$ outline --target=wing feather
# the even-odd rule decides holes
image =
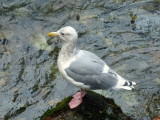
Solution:
[[[91,89],[107,89],[116,85],[117,81],[117,79],[116,75],[117,75],[113,70],[109,69],[109,71],[105,73],[103,73],[103,69],[105,65],[106,65],[104,61],[94,54],[87,51],[81,51],[78,56],[76,60],[75,61],[71,63],[69,67],[65,69],[65,71],[67,75],[68,76],[75,80],[75,81],[84,83],[85,85],[89,85]]]

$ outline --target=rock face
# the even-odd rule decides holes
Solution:
[[[134,92],[121,90],[117,91],[105,91],[99,92],[108,97],[114,99],[115,103],[119,106],[126,115],[138,120],[149,120],[159,115],[160,113],[160,48],[160,26],[160,4],[159,0],[125,0],[75,0],[77,1],[69,0],[11,0],[0,1],[1,6],[0,7],[0,119],[9,119],[18,120],[16,119],[29,120],[38,119],[46,110],[68,96],[76,92],[78,89],[63,79],[59,73],[56,64],[57,57],[61,44],[57,42],[53,42],[57,38],[51,39],[46,36],[48,32],[57,30],[62,27],[69,25],[74,27],[79,32],[79,44],[80,48],[94,52],[105,61],[108,65],[122,76],[137,83],[138,83]]]
[[[41,120],[133,120],[132,118],[122,113],[122,110],[114,103],[113,99],[105,98],[105,97],[95,93],[91,91],[87,91],[87,93],[85,97],[83,99],[83,103],[79,106],[77,108],[71,109],[69,108],[68,103],[71,99],[73,97],[70,97],[70,96],[66,98],[59,103],[57,103],[56,107],[54,107],[48,110],[41,116]]]

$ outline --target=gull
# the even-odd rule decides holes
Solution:
[[[95,54],[85,50],[80,50],[78,47],[77,41],[78,39],[78,35],[76,31],[73,27],[69,26],[67,26],[60,29],[56,32],[52,32],[48,33],[48,36],[53,37],[61,37],[62,47],[59,53],[57,64],[58,64],[58,68],[63,77],[71,83],[81,88],[81,90],[74,95],[73,94],[73,98],[70,102],[69,105],[71,109],[75,108],[81,104],[84,96],[86,95],[86,89],[96,90],[100,89],[102,90],[106,90],[110,88],[113,89],[121,89],[130,90],[134,89],[135,82],[129,81],[125,79],[119,75],[113,70],[99,57]]]

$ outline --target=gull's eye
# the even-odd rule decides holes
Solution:
[[[63,33],[61,33],[61,35],[66,35]]]

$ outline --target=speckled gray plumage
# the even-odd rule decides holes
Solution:
[[[62,28],[56,32],[54,32],[50,33],[55,35],[53,36],[58,36],[60,37],[62,42],[62,46],[58,59],[58,66],[59,70],[65,79],[66,79],[75,85],[82,88],[99,89],[118,88],[122,88],[124,89],[131,90],[135,87],[132,86],[136,84],[135,82],[130,82],[126,80],[119,75],[114,71],[108,67],[104,61],[96,55],[88,51],[78,49],[77,44],[78,35],[75,29],[69,26]]]

